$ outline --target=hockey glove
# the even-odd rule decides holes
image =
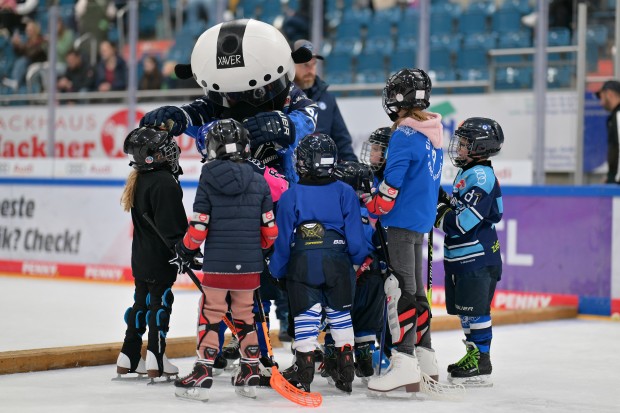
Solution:
[[[438,203],[444,203],[450,205],[451,203],[451,198],[452,198],[440,185],[439,190],[438,199]]]
[[[364,201],[369,212],[375,215],[381,215],[389,213],[394,205],[397,195],[398,197],[399,189],[389,185],[384,179],[381,183],[377,192],[370,198],[366,198]]]
[[[162,127],[169,131],[172,135],[177,136],[182,134],[190,123],[186,112],[179,108],[174,106],[163,106],[147,113],[145,115],[140,121],[140,126],[149,126]]]
[[[436,217],[434,225],[435,228],[442,229],[443,225],[443,220],[446,214],[452,210],[449,203],[447,204],[443,202],[439,202],[437,206],[437,210]]]
[[[177,266],[177,273],[181,274],[185,272],[185,268],[189,268],[193,270],[202,270],[202,254],[198,248],[193,250],[186,248],[181,239],[175,246],[176,256],[169,261],[170,264]]]
[[[243,124],[249,132],[251,140],[251,147],[256,148],[261,145],[268,142],[273,142],[285,147],[292,145],[295,141],[295,126],[289,117],[280,111],[272,111],[260,113],[254,116],[244,119]]]

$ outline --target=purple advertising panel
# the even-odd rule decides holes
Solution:
[[[567,294],[575,294],[580,296],[609,297],[611,286],[611,273],[612,197],[528,196],[504,195],[503,199],[504,213],[502,220],[497,226],[503,261],[503,275],[497,288],[502,290]],[[433,271],[433,285],[444,285],[443,254],[443,233],[435,229]]]

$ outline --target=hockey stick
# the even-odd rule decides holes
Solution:
[[[270,385],[274,390],[287,399],[299,405],[309,407],[319,407],[322,403],[322,397],[320,393],[314,392],[305,392],[299,389],[286,380],[279,371],[274,359],[273,351],[268,333],[266,318],[259,289],[255,289],[255,299],[257,303],[266,345],[267,345],[268,353],[272,363]]]
[[[169,244],[167,239],[163,235],[156,226],[152,219],[150,218],[146,212],[143,215],[143,217],[152,228],[158,236],[163,243],[175,254],[174,247]],[[193,271],[189,266],[185,265],[183,267],[184,272],[189,276],[201,293],[203,293],[202,287],[200,282]]]
[[[428,241],[427,274],[427,293],[426,293],[429,306],[429,311],[432,307],[432,275],[433,267],[432,269],[433,263],[433,230],[432,228],[428,235]]]

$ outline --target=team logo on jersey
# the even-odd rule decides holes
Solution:
[[[465,188],[466,184],[465,180],[463,179],[462,179],[457,183],[455,184],[455,188],[459,190]]]

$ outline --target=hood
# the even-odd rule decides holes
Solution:
[[[216,191],[225,195],[236,195],[244,192],[252,181],[254,172],[251,166],[246,163],[238,163],[230,161],[220,160],[214,160],[203,167],[204,182]]]
[[[443,148],[443,126],[441,122],[442,118],[440,114],[429,112],[424,112],[431,116],[431,118],[424,121],[420,121],[410,118],[406,118],[401,122],[399,126],[408,126],[428,137],[434,148]]]

